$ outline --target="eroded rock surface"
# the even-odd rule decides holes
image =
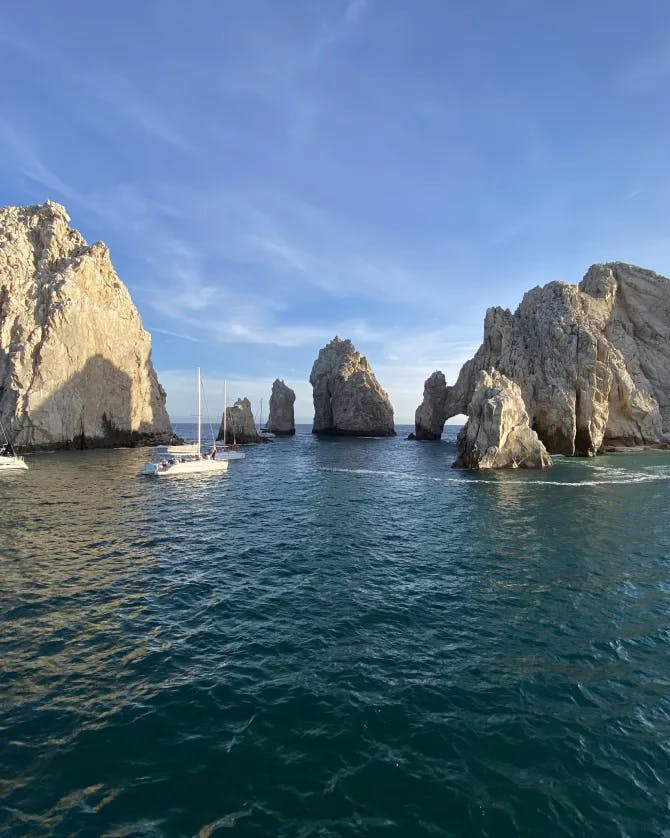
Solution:
[[[295,434],[294,406],[295,398],[295,392],[280,379],[276,379],[273,383],[269,406],[269,415],[266,429],[278,436],[289,436]]]
[[[556,282],[528,291],[515,313],[499,308],[490,308],[486,314],[483,343],[473,359],[465,363],[454,386],[447,388],[446,418],[466,411],[473,396],[480,371],[495,368],[519,385],[531,425],[550,452],[571,455],[594,455],[604,444],[634,445],[670,442],[670,280],[648,270],[622,263],[592,265],[579,286]]]
[[[172,430],[165,406],[165,396],[152,365],[150,336],[144,329],[130,295],[113,268],[107,248],[101,241],[89,246],[81,235],[69,226],[69,217],[63,207],[48,200],[44,205],[0,208],[0,422],[11,429],[16,443],[29,449],[123,445],[169,442]]]
[[[458,434],[458,457],[454,464],[455,468],[488,469],[511,468],[540,468],[553,466],[553,462],[545,447],[531,428],[519,386],[496,370],[479,372],[473,396],[468,408],[468,421]]]
[[[447,388],[445,377],[441,371],[435,371],[424,383],[423,401],[416,411],[415,416],[415,431],[412,438],[419,440],[437,440],[441,438],[446,418],[446,410]]]
[[[226,442],[239,444],[260,443],[262,439],[257,430],[249,399],[245,397],[237,400],[235,404],[226,408]],[[224,437],[223,416],[217,439],[222,441]]]
[[[313,396],[315,412],[313,433],[326,435],[385,436],[395,435],[392,406],[386,393],[379,384],[366,358],[357,351],[350,340],[342,340],[337,337],[321,349],[311,371],[310,382],[313,387]]]

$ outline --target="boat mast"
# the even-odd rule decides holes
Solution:
[[[197,439],[198,452],[200,451],[201,445],[201,376],[200,369],[199,366],[197,370],[198,410]]]
[[[224,404],[223,427],[223,443],[225,448],[226,442],[227,415],[227,381],[224,381]]]

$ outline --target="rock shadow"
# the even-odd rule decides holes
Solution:
[[[22,396],[17,394],[8,381],[7,353],[0,349],[0,373],[4,373],[0,385],[0,417],[14,443],[29,451],[49,449],[82,449],[161,444],[168,443],[173,434],[165,408],[165,392],[160,385],[153,370],[147,364],[144,376],[147,386],[144,394],[133,388],[130,376],[101,354],[92,356],[80,371],[69,377],[59,388],[42,399],[39,381]],[[138,422],[134,417],[142,412],[152,418]],[[156,405],[164,415],[156,416]],[[147,404],[138,404],[138,399]]]

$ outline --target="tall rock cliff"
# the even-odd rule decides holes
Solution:
[[[107,247],[101,241],[89,246],[77,231],[69,227],[69,217],[62,206],[49,201],[40,206],[8,207],[0,210],[0,420],[12,429],[16,442],[29,448],[88,447],[170,441],[171,427],[165,407],[165,396],[151,363],[150,340],[127,290],[113,269]]]
[[[478,375],[474,393],[468,408],[468,421],[458,434],[458,458],[453,465],[457,468],[486,469],[513,468],[538,468],[551,467],[553,462],[545,447],[531,428],[519,386],[496,370],[487,371],[481,370]]]
[[[283,380],[276,379],[273,383],[269,406],[269,415],[266,429],[278,436],[289,436],[295,434],[294,408],[295,392],[285,384]]]
[[[366,358],[357,352],[350,340],[342,340],[337,337],[321,349],[311,371],[310,382],[313,387],[313,397],[315,412],[313,433],[327,435],[376,436],[388,436],[395,435],[393,412],[388,396],[378,383]]]
[[[247,397],[237,400],[235,404],[226,408],[226,418],[225,435],[227,443],[237,443],[241,444],[258,443],[263,441],[257,431],[250,401]],[[224,423],[222,418],[217,440],[224,440]]]

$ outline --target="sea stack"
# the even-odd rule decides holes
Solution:
[[[496,370],[479,372],[474,394],[468,409],[468,421],[458,434],[458,457],[453,465],[457,468],[483,469],[516,468],[541,468],[553,466],[553,462],[545,447],[531,428],[519,386]]]
[[[84,448],[169,442],[172,430],[165,406],[166,397],[151,363],[151,342],[128,291],[113,269],[108,249],[101,241],[89,246],[79,232],[71,228],[65,208],[48,200],[44,205],[0,208],[0,421],[9,429],[15,443],[31,450],[46,448]]]
[[[415,417],[415,432],[410,438],[420,440],[440,440],[446,419],[446,382],[444,374],[440,371],[435,371],[424,383],[423,401],[416,410]]]
[[[294,408],[295,398],[295,392],[280,379],[276,379],[273,383],[269,404],[269,415],[266,430],[278,436],[290,436],[295,434]]]
[[[234,405],[226,408],[226,426],[225,430],[227,443],[236,443],[240,444],[259,443],[263,441],[257,431],[249,399],[245,397],[236,401]],[[223,440],[224,434],[224,423],[222,418],[217,440]]]
[[[350,341],[336,337],[321,350],[311,370],[310,381],[312,385],[315,414],[312,433],[323,435],[378,436],[388,436],[395,435],[392,406],[386,393],[379,384],[366,358],[359,353]]]

